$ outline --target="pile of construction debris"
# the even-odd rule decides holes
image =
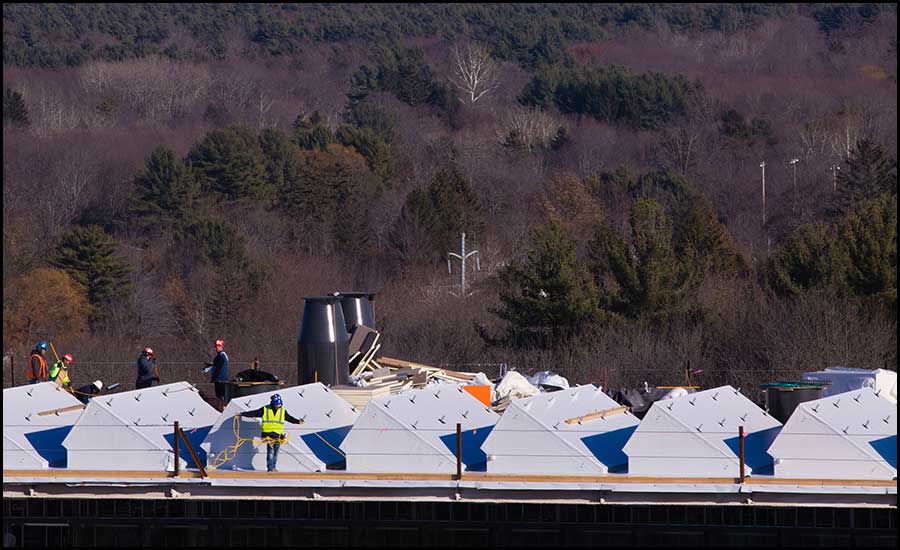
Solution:
[[[476,377],[475,373],[460,372],[387,357],[380,357],[376,360],[371,358],[357,365],[351,375],[350,379],[354,386],[336,386],[330,389],[357,408],[363,408],[371,399],[412,389],[420,389],[435,383],[471,383]]]
[[[355,354],[354,358],[363,356],[363,360],[357,362],[350,359],[354,369],[350,377],[351,386],[337,386],[330,389],[358,409],[364,408],[371,399],[415,389],[420,389],[432,384],[449,383],[484,386],[489,388],[491,407],[496,413],[502,413],[513,400],[538,394],[542,392],[562,390],[570,386],[565,378],[549,371],[540,372],[531,377],[527,377],[515,371],[506,372],[500,379],[491,381],[484,373],[463,372],[387,357],[373,358],[378,348],[376,335],[368,350]]]

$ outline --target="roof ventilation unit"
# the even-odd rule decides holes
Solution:
[[[319,297],[306,297],[298,343],[298,377],[301,384],[320,382],[326,385],[343,385],[349,382],[349,368],[348,353],[349,339],[341,306],[341,298],[336,296],[321,296]]]

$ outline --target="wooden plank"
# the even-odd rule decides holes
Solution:
[[[381,378],[388,377],[392,375],[391,369],[387,368],[381,368],[374,371],[372,377],[373,379],[377,378]]]
[[[679,484],[737,484],[737,478],[696,478],[633,476],[626,474],[614,474],[602,476],[542,475],[506,475],[466,472],[466,478],[471,481],[517,482],[604,483]],[[207,477],[230,478],[247,478],[270,477],[290,479],[405,480],[413,481],[450,480],[454,474],[396,473],[352,473],[336,471],[320,472],[280,472],[216,470],[208,473]],[[165,478],[171,475],[166,471],[84,470],[53,469],[49,470],[3,470],[3,478],[37,477],[42,478],[123,478],[128,477]],[[747,477],[747,484],[823,486],[895,487],[897,482],[893,480],[817,479],[772,478],[761,478]],[[182,471],[180,477],[201,477],[197,471]]]
[[[572,418],[565,420],[565,423],[570,425],[599,419],[614,415],[619,413],[623,413],[628,410],[628,406],[620,406],[618,407],[596,411],[588,414]]]
[[[403,368],[404,367],[411,367],[429,370],[441,370],[441,369],[427,365],[383,356],[378,359],[379,363],[384,365]]]
[[[38,413],[38,416],[45,416],[62,413],[85,409],[86,405],[82,404],[80,405],[74,405],[67,407],[44,411]]]

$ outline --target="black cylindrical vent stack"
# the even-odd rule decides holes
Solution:
[[[349,380],[349,369],[348,352],[349,336],[346,331],[340,298],[335,296],[306,297],[298,343],[298,377],[300,385],[318,381],[326,385],[340,385],[347,384]]]
[[[375,293],[341,292],[336,295],[341,299],[341,305],[343,312],[347,332],[352,333],[353,329],[358,325],[365,326],[374,330],[375,329],[373,304]]]

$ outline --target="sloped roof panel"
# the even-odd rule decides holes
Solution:
[[[496,473],[515,473],[606,474],[610,467],[623,466],[628,458],[620,450],[640,421],[627,411],[598,418],[574,421],[574,419],[598,412],[616,410],[620,405],[595,386],[588,385],[550,393],[544,393],[514,401],[505,412],[483,445],[484,451],[489,455],[488,471]]]
[[[199,396],[198,390],[185,381],[98,397],[92,399],[62,444],[69,452],[69,467],[75,469],[98,470],[117,470],[124,469],[143,470],[174,469],[172,453],[174,424],[176,420],[191,441],[201,460],[205,459],[199,445],[206,431],[219,418],[219,413]],[[182,466],[192,465],[192,460],[182,444],[180,450]]]
[[[498,415],[456,384],[441,384],[422,389],[408,391],[371,400],[344,441],[342,448],[347,452],[347,471],[372,472],[426,472],[455,471],[455,466],[456,424],[461,424],[463,453],[462,460],[468,471],[485,470],[485,457],[481,445],[499,419]]]
[[[4,389],[3,396],[4,469],[28,469],[54,467],[65,467],[67,455],[61,444],[69,429],[76,421],[82,412],[80,408],[48,415],[40,415],[39,413],[83,405],[72,394],[60,388],[53,381]]]
[[[207,453],[207,463],[222,469],[266,470],[266,446],[247,442],[234,449],[237,438],[234,432],[234,414],[254,410],[270,403],[271,396],[277,393],[281,396],[287,412],[305,423],[298,425],[286,423],[284,429],[290,440],[279,449],[278,470],[284,472],[324,471],[327,464],[336,464],[345,460],[340,446],[359,414],[350,404],[332,392],[320,382],[232,399],[213,426],[202,445]],[[238,435],[242,438],[260,437],[260,423],[258,419],[243,418],[239,420]],[[233,451],[232,455],[222,454],[226,450]]]
[[[745,427],[745,473],[762,473],[771,468],[772,460],[766,451],[782,425],[731,386],[723,386],[673,399],[655,402],[623,449],[629,460],[628,474],[666,476],[696,475],[701,476],[739,476],[739,426]]]
[[[864,388],[800,404],[768,451],[775,459],[775,474],[781,477],[827,479],[893,479],[896,475],[897,407],[880,396],[871,388]]]

